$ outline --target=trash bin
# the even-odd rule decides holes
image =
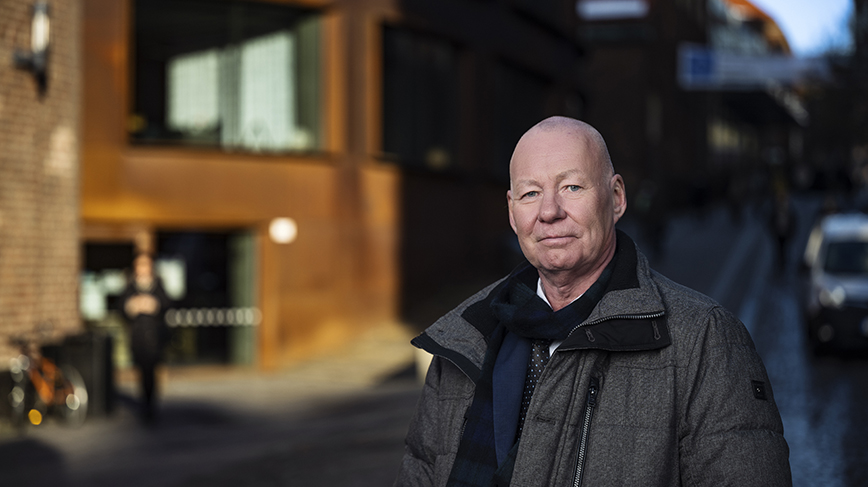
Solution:
[[[112,355],[112,337],[105,333],[90,331],[83,333],[66,337],[62,345],[59,361],[73,366],[79,371],[85,383],[88,394],[88,416],[105,416],[110,414],[114,411],[116,393],[115,393],[114,370]]]

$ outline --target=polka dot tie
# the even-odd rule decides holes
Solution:
[[[517,436],[517,440],[520,439],[522,432],[526,416],[536,384],[549,359],[549,348],[552,340],[532,340],[532,348],[530,356],[522,399],[519,420]]]

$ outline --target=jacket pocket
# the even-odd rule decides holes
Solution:
[[[635,362],[630,365],[619,364],[617,359],[613,359],[606,373],[606,393],[598,409],[597,423],[644,429],[658,429],[665,430],[675,427],[674,423],[676,407],[676,371],[674,366],[657,364],[653,361]]]
[[[606,374],[605,391],[599,392],[593,414],[593,422],[589,436],[582,481],[587,485],[677,485],[678,469],[677,427],[675,401],[675,380],[674,367],[629,367],[617,365],[614,359]]]

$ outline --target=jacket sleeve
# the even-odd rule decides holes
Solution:
[[[699,327],[681,380],[685,381],[680,389],[684,394],[680,402],[680,453],[682,484],[693,486],[792,486],[792,479],[788,460],[789,450],[783,435],[783,427],[765,368],[744,325],[729,312],[719,307],[711,309]]]
[[[443,486],[447,481],[455,455],[464,418],[464,413],[473,395],[473,384],[457,367],[447,360],[435,356],[430,365],[415,414],[411,421],[405,441],[405,451],[397,478],[394,485],[402,487],[409,486]]]

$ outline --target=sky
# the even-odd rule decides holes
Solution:
[[[752,3],[773,17],[786,36],[794,55],[802,57],[820,54],[831,46],[844,47],[849,46],[850,42],[847,21],[853,10],[853,0],[751,0]]]

